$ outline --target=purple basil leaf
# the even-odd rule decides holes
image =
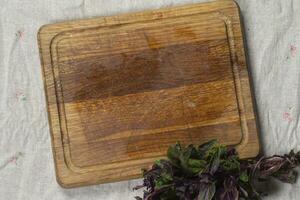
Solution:
[[[133,190],[138,190],[145,187],[145,185],[138,185],[134,187]]]
[[[229,190],[230,189],[225,189],[227,190],[223,189],[223,190],[220,194],[219,193],[218,200],[238,200],[239,198],[239,193],[236,187],[233,188]]]
[[[196,200],[212,200],[214,197],[216,191],[216,187],[214,183],[210,183],[208,184],[202,183],[200,186],[200,190]]]
[[[212,174],[214,174],[218,169],[220,165],[221,160],[220,162],[221,152],[222,154],[221,150],[218,150],[214,158],[213,157],[213,161],[211,165],[210,172]]]
[[[274,157],[267,158],[262,160],[259,167],[259,175],[262,177],[260,178],[268,177],[280,170],[287,161],[286,158],[278,156],[272,156]]]
[[[223,184],[223,188],[221,188],[218,192],[218,199],[221,200],[238,200],[239,198],[239,192],[237,188],[237,184],[234,178],[233,177],[229,177],[229,178],[225,180]]]
[[[231,147],[227,149],[227,157],[236,156],[237,156],[237,153],[235,148]]]

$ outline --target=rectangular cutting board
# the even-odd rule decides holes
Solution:
[[[60,23],[43,26],[38,33],[38,39],[43,70],[54,157],[58,182],[64,187],[71,187],[132,179],[141,176],[141,168],[146,168],[154,161],[165,156],[168,146],[179,141],[184,144],[199,144],[215,138],[224,144],[236,146],[241,157],[252,157],[257,155],[259,149],[255,118],[251,95],[238,7],[233,1],[218,1],[214,2],[115,16]]]

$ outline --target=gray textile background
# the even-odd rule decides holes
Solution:
[[[60,188],[55,181],[54,169],[51,151],[40,64],[36,39],[36,34],[39,27],[44,24],[67,20],[115,14],[119,13],[191,3],[201,1],[185,0],[59,0],[54,1],[36,0],[0,0],[0,200],[66,200],[70,199],[81,200],[96,200],[133,199],[134,193],[130,190],[137,181],[133,181],[67,190]],[[258,106],[261,128],[262,147],[267,155],[278,153],[286,153],[292,148],[300,150],[299,116],[300,110],[300,0],[238,0],[244,19],[249,58],[255,89],[255,94]],[[295,186],[285,185],[265,199],[290,199],[294,200],[299,199],[300,191],[300,180]],[[277,188],[277,183],[273,183],[269,188]]]

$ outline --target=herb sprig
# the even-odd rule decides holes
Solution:
[[[135,200],[260,200],[263,195],[256,190],[254,182],[258,181],[267,182],[271,177],[286,183],[295,183],[297,174],[294,170],[300,163],[300,152],[296,153],[292,150],[289,154],[282,156],[262,157],[258,159],[240,159],[235,149],[220,144],[215,140],[197,146],[191,145],[184,147],[179,144],[169,147],[167,154],[167,159],[156,161],[149,170],[144,170],[143,175],[144,179],[143,184],[135,187],[134,189],[139,189],[144,188],[144,194],[143,198],[137,196]]]

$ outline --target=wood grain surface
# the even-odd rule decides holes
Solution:
[[[241,157],[252,157],[257,155],[259,149],[255,118],[244,51],[244,47],[238,8],[234,2],[225,0],[215,2],[115,16],[67,22],[43,26],[39,31],[38,39],[43,70],[54,157],[58,182],[64,187],[71,187],[131,179],[141,176],[141,169],[149,166],[154,160],[164,157],[168,146],[178,141],[187,144],[191,143],[198,144],[217,138],[220,142],[237,147]]]

